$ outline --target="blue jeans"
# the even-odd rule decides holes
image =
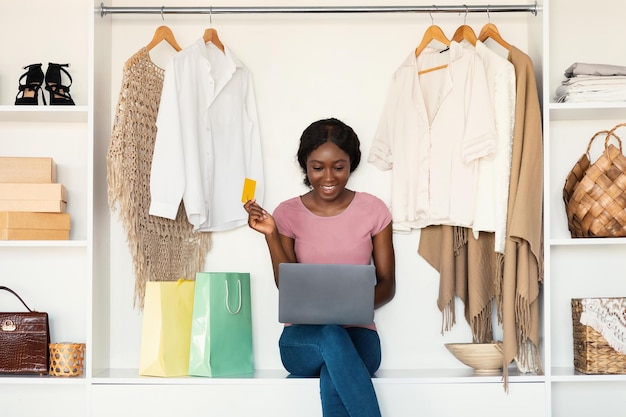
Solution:
[[[376,331],[358,327],[345,328],[337,325],[294,325],[285,327],[279,341],[280,354],[285,369],[294,376],[320,377],[320,392],[324,417],[377,417],[381,416],[371,377],[380,365],[381,357],[380,339]]]

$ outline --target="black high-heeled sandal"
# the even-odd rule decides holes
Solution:
[[[41,90],[41,95],[44,105],[46,105],[45,97],[41,88],[44,81],[44,74],[42,70],[42,64],[38,63],[25,66],[26,72],[19,77],[19,90],[16,96],[15,105],[38,105],[38,99],[39,93]],[[23,79],[25,79],[25,83],[21,84]]]
[[[51,105],[73,105],[75,104],[69,92],[72,82],[72,78],[68,71],[63,67],[69,67],[69,64],[65,64],[49,63],[45,76],[45,80],[46,84],[45,88],[50,94],[49,100]],[[62,83],[62,72],[66,75],[69,81],[66,85]]]

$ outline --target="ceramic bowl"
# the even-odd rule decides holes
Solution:
[[[493,343],[449,343],[444,346],[462,363],[474,369],[475,373],[481,375],[492,375],[501,373],[503,366],[503,352],[501,343],[497,342]]]

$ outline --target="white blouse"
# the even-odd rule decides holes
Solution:
[[[205,44],[203,38],[169,58],[165,71],[165,77],[157,121],[157,133],[152,164],[150,185],[151,197],[149,214],[174,219],[182,199],[188,219],[196,231],[218,231],[231,229],[247,223],[247,214],[242,206],[241,200],[244,178],[256,180],[256,198],[262,205],[264,190],[261,145],[252,77],[250,72],[233,54],[226,46],[224,53],[211,43]]]
[[[475,50],[482,59],[488,84],[489,93],[494,113],[497,142],[496,152],[493,159],[480,159],[479,164],[478,192],[473,229],[474,235],[477,239],[480,231],[494,232],[494,251],[504,254],[511,164],[511,159],[515,112],[516,87],[515,80],[515,71],[512,63],[491,50],[481,42],[477,41]]]
[[[394,74],[380,122],[369,153],[368,161],[382,170],[393,169],[391,207],[395,232],[405,232],[435,224],[444,224],[472,227],[476,202],[478,170],[477,160],[493,156],[496,149],[495,127],[483,67],[473,54],[467,53],[459,43],[453,42],[445,52],[427,46],[417,57],[412,53]],[[417,74],[421,71],[442,66],[447,64],[444,68]]]

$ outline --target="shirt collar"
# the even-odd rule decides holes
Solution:
[[[234,53],[230,49],[227,45],[224,45],[224,54],[229,64],[231,64],[233,68],[242,68],[244,65]],[[210,61],[207,49],[209,46],[205,43],[202,37],[194,42],[193,46],[199,50],[201,55]]]
[[[449,62],[451,63],[459,59],[463,56],[464,50],[462,45],[455,41],[451,41],[449,48],[449,55],[450,59]],[[402,65],[403,66],[417,67],[417,57],[415,54],[414,49],[408,57],[407,57]],[[431,53],[437,53],[441,52],[441,49],[437,48],[426,47],[420,54]]]

